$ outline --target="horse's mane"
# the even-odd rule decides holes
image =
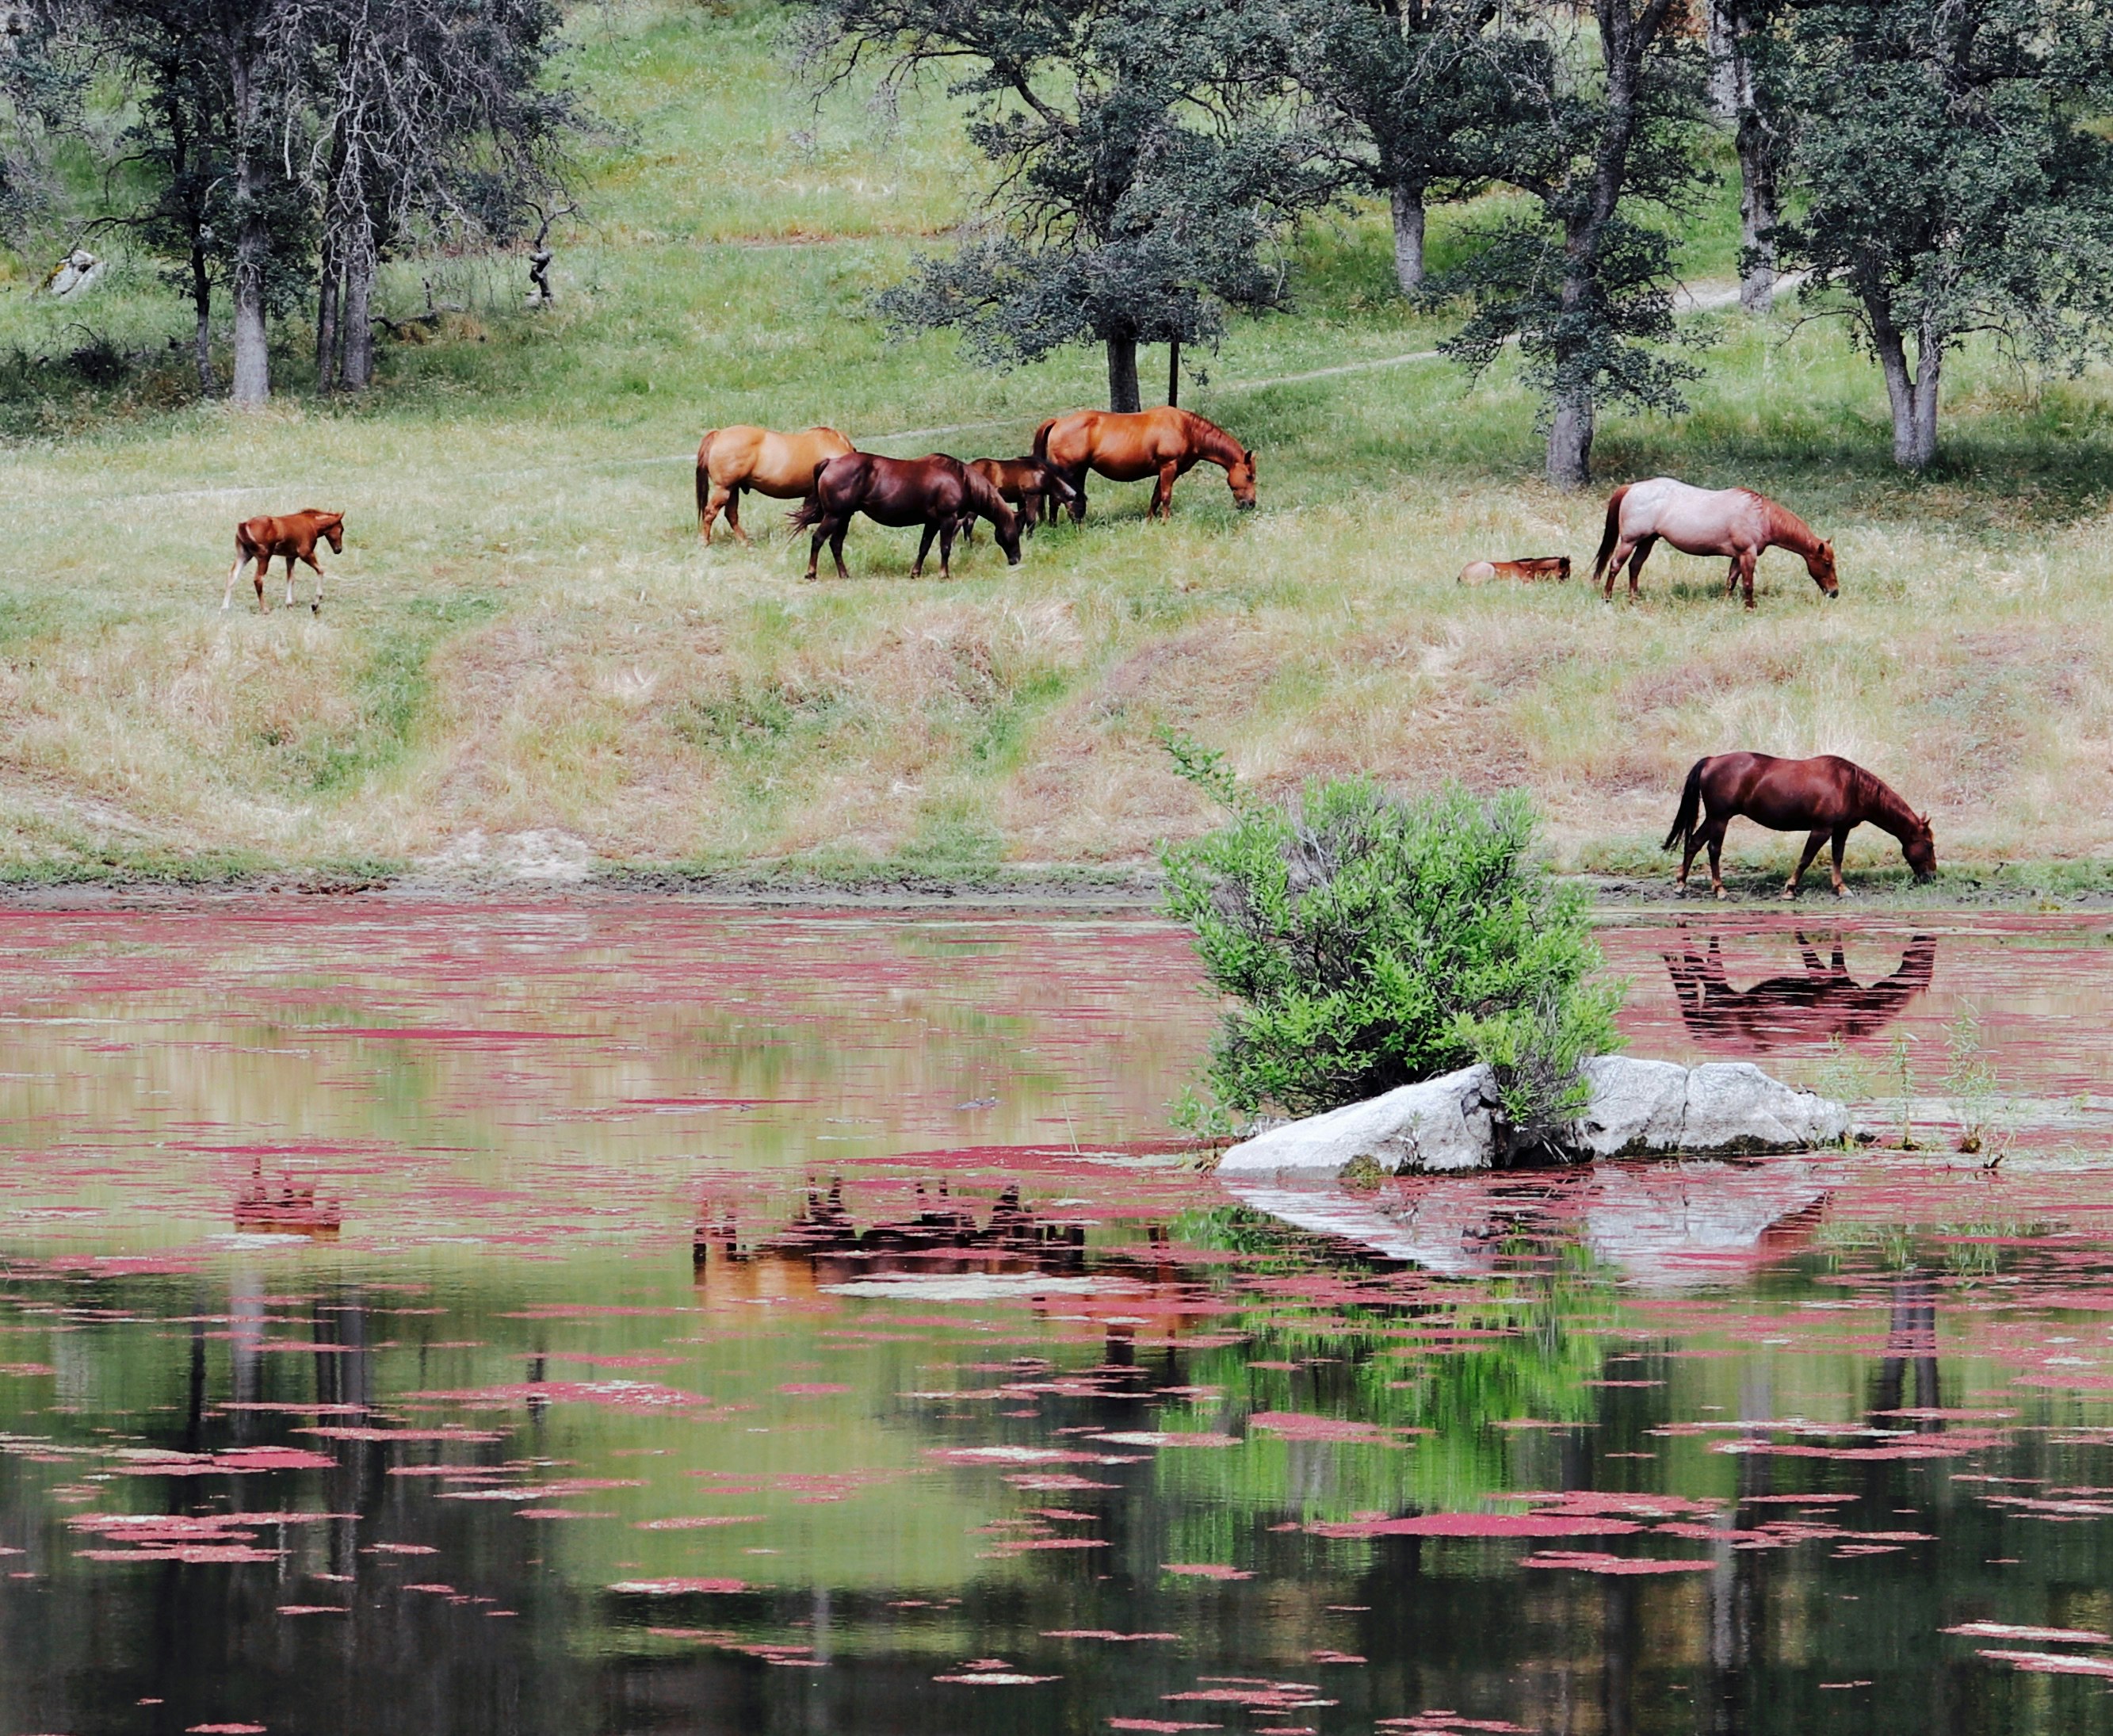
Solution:
[[[1738,490],[1758,503],[1762,508],[1768,521],[1771,534],[1778,543],[1802,553],[1797,537],[1804,539],[1805,544],[1816,550],[1823,541],[1803,519],[1778,501],[1750,487]]]
[[[1919,818],[1906,801],[1874,774],[1856,763],[1850,761],[1853,796],[1859,806],[1912,826],[1919,824]]]
[[[1245,448],[1230,432],[1193,411],[1176,407],[1189,431],[1194,444],[1200,450],[1214,457],[1224,457],[1229,454],[1228,462],[1245,457]]]

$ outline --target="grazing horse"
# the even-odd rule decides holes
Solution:
[[[223,611],[230,606],[233,589],[244,564],[254,560],[253,579],[261,612],[269,612],[264,600],[264,583],[272,560],[283,556],[286,565],[286,607],[294,605],[294,569],[296,560],[307,563],[317,574],[311,612],[319,614],[325,574],[314,553],[318,540],[327,540],[334,554],[341,554],[344,547],[343,513],[308,509],[290,515],[254,517],[237,525],[235,534],[237,559],[231,568],[223,596]]]
[[[979,459],[968,462],[968,468],[990,482],[1002,497],[1019,512],[1023,534],[1031,534],[1043,514],[1044,504],[1066,505],[1075,498],[1075,491],[1064,477],[1043,462],[1031,455],[1015,460]],[[963,525],[964,544],[974,541],[974,519]]]
[[[1198,414],[1169,405],[1132,413],[1080,410],[1044,422],[1034,436],[1033,455],[1062,477],[1075,494],[1069,505],[1074,522],[1083,522],[1086,512],[1085,477],[1089,470],[1116,482],[1157,478],[1148,516],[1171,518],[1172,490],[1178,478],[1202,460],[1224,467],[1237,506],[1244,511],[1256,505],[1255,455],[1225,431]]]
[[[710,544],[713,523],[723,509],[728,526],[745,546],[751,542],[738,519],[739,495],[745,489],[777,499],[798,500],[808,494],[817,465],[854,450],[851,441],[834,428],[818,426],[795,433],[783,433],[755,426],[739,425],[707,432],[700,445],[696,463],[696,495],[701,533],[706,546]]]
[[[1495,579],[1528,582],[1548,578],[1566,582],[1571,575],[1571,559],[1566,555],[1522,558],[1504,561],[1483,560],[1469,563],[1458,576],[1458,582],[1473,586]]]
[[[988,518],[1010,564],[1020,564],[1020,520],[988,481],[951,455],[936,455],[906,460],[853,451],[816,466],[807,499],[789,518],[795,528],[814,528],[806,580],[815,580],[820,547],[828,541],[839,578],[848,578],[842,553],[851,518],[860,511],[877,523],[892,527],[922,526],[924,532],[910,575],[917,578],[935,537],[939,538],[942,578],[949,578],[952,545],[961,527],[975,516]]]
[[[1604,573],[1606,598],[1611,601],[1616,578],[1627,564],[1630,596],[1638,596],[1640,572],[1657,541],[1662,538],[1685,554],[1729,556],[1727,596],[1743,586],[1746,608],[1754,609],[1754,571],[1759,555],[1768,546],[1783,546],[1804,557],[1813,579],[1829,600],[1839,596],[1834,548],[1782,505],[1747,489],[1705,491],[1663,477],[1617,488],[1608,501],[1604,535],[1594,564],[1595,582]]]
[[[1768,829],[1783,831],[1809,829],[1805,848],[1781,897],[1794,899],[1801,877],[1824,842],[1832,838],[1832,887],[1837,897],[1846,896],[1841,868],[1846,838],[1855,826],[1868,821],[1895,835],[1918,882],[1928,879],[1937,866],[1930,825],[1877,776],[1837,756],[1791,760],[1744,752],[1703,757],[1687,774],[1674,824],[1662,847],[1685,849],[1677,884],[1684,893],[1695,853],[1706,844],[1713,889],[1720,900],[1726,896],[1719,867],[1722,843],[1730,819],[1742,815]]]

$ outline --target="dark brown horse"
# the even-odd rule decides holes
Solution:
[[[334,554],[343,553],[343,513],[308,509],[290,515],[254,517],[238,525],[235,536],[237,558],[231,568],[223,596],[223,611],[230,606],[233,589],[244,564],[254,560],[253,578],[261,612],[269,612],[262,594],[268,569],[275,558],[284,557],[286,569],[286,606],[290,609],[294,604],[294,569],[296,560],[307,563],[317,575],[311,612],[319,615],[324,573],[314,553],[318,540],[327,540]]]
[[[1604,535],[1595,558],[1594,579],[1605,574],[1605,596],[1611,601],[1615,580],[1627,564],[1631,598],[1638,596],[1641,570],[1659,539],[1687,554],[1728,556],[1727,596],[1743,582],[1745,606],[1754,608],[1754,572],[1759,555],[1769,546],[1783,546],[1800,555],[1824,596],[1836,598],[1839,590],[1833,546],[1781,504],[1744,487],[1706,491],[1669,477],[1660,477],[1616,489],[1608,501]]]
[[[849,578],[842,558],[843,542],[852,516],[861,512],[878,523],[894,527],[923,526],[924,534],[910,575],[918,578],[935,537],[939,540],[942,578],[951,578],[950,558],[954,538],[963,525],[978,515],[990,519],[996,539],[1011,564],[1019,564],[1020,536],[1018,518],[988,481],[955,458],[940,454],[906,460],[853,451],[816,465],[809,496],[789,520],[795,528],[813,528],[807,580],[815,580],[820,548],[828,541],[839,578]]]
[[[1224,468],[1237,508],[1250,510],[1256,504],[1255,455],[1228,432],[1199,415],[1171,405],[1134,413],[1078,411],[1043,423],[1033,441],[1034,455],[1061,475],[1075,493],[1070,509],[1075,522],[1084,521],[1086,509],[1085,478],[1088,470],[1117,482],[1157,478],[1148,517],[1170,517],[1175,482],[1197,463],[1208,461]]]
[[[1723,842],[1729,820],[1741,815],[1768,829],[1782,831],[1809,830],[1805,847],[1782,897],[1794,899],[1802,875],[1825,841],[1832,840],[1832,885],[1837,897],[1846,896],[1841,865],[1849,832],[1867,820],[1896,836],[1918,881],[1928,879],[1936,867],[1933,836],[1927,816],[1916,815],[1901,798],[1875,775],[1836,755],[1795,761],[1744,752],[1703,757],[1687,774],[1674,824],[1662,848],[1685,848],[1677,886],[1684,893],[1696,852],[1707,845],[1712,888],[1718,898],[1726,898],[1719,864]]]
[[[1075,498],[1076,491],[1055,470],[1031,455],[1018,459],[979,459],[970,461],[967,467],[991,483],[1002,498],[1019,512],[1023,534],[1031,534],[1044,514],[1044,509],[1067,504]],[[962,527],[965,544],[974,541],[974,523],[972,519]]]

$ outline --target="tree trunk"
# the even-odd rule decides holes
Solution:
[[[332,391],[338,381],[338,371],[341,276],[333,242],[326,237],[322,248],[319,275],[316,345],[316,364],[318,391],[326,395]]]
[[[1422,185],[1398,183],[1391,189],[1390,201],[1393,222],[1394,265],[1398,286],[1404,296],[1418,294],[1425,280],[1426,209]]]
[[[1718,121],[1729,123],[1736,119],[1739,112],[1742,82],[1739,62],[1743,53],[1738,40],[1737,0],[1710,0],[1706,24],[1707,101],[1709,110]]]
[[[1742,249],[1740,304],[1747,314],[1763,318],[1772,311],[1773,290],[1778,276],[1776,248],[1770,232],[1781,217],[1773,142],[1757,109],[1752,105],[1750,91],[1740,116],[1736,139],[1741,178],[1741,208]]]
[[[1177,338],[1169,340],[1169,371],[1167,400],[1168,407],[1178,407],[1180,377],[1180,340]]]
[[[1134,337],[1107,337],[1106,345],[1111,410],[1118,413],[1134,413],[1142,409],[1137,363],[1137,345]]]
[[[1590,454],[1595,424],[1594,407],[1589,394],[1579,393],[1558,400],[1547,441],[1546,477],[1550,484],[1560,490],[1576,492],[1590,484]]]
[[[1927,468],[1935,455],[1937,406],[1942,364],[1942,345],[1930,341],[1927,331],[1919,334],[1917,363],[1911,373],[1907,360],[1904,336],[1887,316],[1875,313],[1871,316],[1872,342],[1887,390],[1893,427],[1893,459],[1898,467],[1919,472]]]
[[[342,384],[349,391],[364,391],[372,383],[374,366],[373,301],[378,266],[372,217],[362,204],[356,208],[345,242],[345,283],[342,312],[343,338]]]
[[[195,324],[194,344],[195,363],[202,395],[212,396],[217,386],[212,367],[210,349],[210,322],[212,288],[206,254],[202,245],[194,244],[189,254]]]
[[[237,227],[233,277],[234,322],[234,358],[230,397],[238,408],[253,408],[267,401],[270,388],[264,275],[269,238],[258,197],[254,103],[248,62],[238,51],[234,70]]]

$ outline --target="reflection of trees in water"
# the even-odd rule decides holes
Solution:
[[[1796,936],[1803,971],[1764,979],[1742,991],[1730,985],[1718,933],[1711,932],[1702,949],[1663,953],[1683,1022],[1694,1037],[1708,1041],[1758,1048],[1866,1036],[1885,1027],[1933,983],[1936,956],[1936,937],[1919,934],[1909,940],[1899,968],[1891,976],[1860,984],[1849,974],[1843,943],[1835,936],[1827,960],[1801,931]]]
[[[1887,1339],[1874,1387],[1872,1408],[1875,1426],[1893,1428],[1901,1426],[1901,1411],[1935,1411],[1942,1406],[1936,1327],[1936,1290],[1929,1277],[1910,1274],[1892,1280]],[[1941,1416],[1909,1416],[1917,1432],[1941,1432],[1944,1425]]]

